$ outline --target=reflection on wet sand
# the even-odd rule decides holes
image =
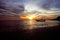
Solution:
[[[59,25],[59,21],[53,20],[52,20],[40,21],[31,20],[27,21],[24,21],[20,24],[24,25],[24,29],[31,29],[38,28],[49,27],[55,26]]]

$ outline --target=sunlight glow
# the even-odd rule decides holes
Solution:
[[[39,9],[36,5],[29,4],[25,6],[25,11],[31,12],[36,10],[40,10]]]
[[[33,19],[37,16],[33,15],[27,15],[27,18],[30,20],[35,20]]]

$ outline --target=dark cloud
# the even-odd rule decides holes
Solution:
[[[8,13],[9,11],[10,12],[9,14],[15,13],[16,14],[18,14],[24,11],[24,6],[22,2],[22,0],[0,0],[0,9],[1,11],[0,14],[2,14],[2,12],[6,13],[4,14],[8,14]],[[8,11],[8,12],[6,12],[3,11],[6,10],[7,11]],[[19,2],[20,2],[20,3],[19,4]],[[2,10],[1,9],[4,9]]]

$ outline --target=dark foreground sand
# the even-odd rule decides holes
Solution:
[[[60,25],[59,25],[52,27],[39,28],[31,30],[27,29],[25,29],[27,30],[23,29],[24,25],[20,25],[22,21],[17,20],[19,21],[15,20],[12,21],[11,19],[10,21],[6,20],[7,21],[0,21],[0,39],[2,40],[6,39],[4,40],[13,40],[11,39],[16,40],[51,40],[58,39],[60,35]],[[58,37],[58,38],[57,39],[57,37]]]

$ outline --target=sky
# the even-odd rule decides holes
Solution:
[[[22,13],[25,9],[26,10],[31,12],[34,11],[47,12],[51,12],[58,13],[59,15],[60,11],[60,0],[0,0],[0,10],[3,9],[11,12],[16,14],[20,14],[22,10]]]
[[[28,11],[30,7],[30,10],[34,10],[32,9],[38,10],[36,9],[40,10],[44,10],[42,11],[47,10],[51,10],[55,11],[60,10],[60,0],[25,0],[24,3],[25,6]]]

